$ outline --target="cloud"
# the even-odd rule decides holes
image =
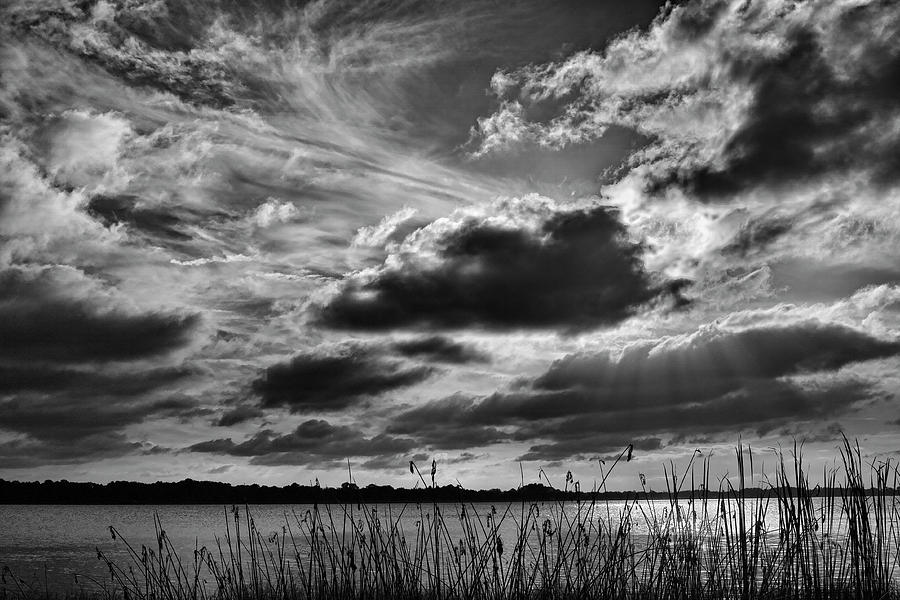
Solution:
[[[64,394],[49,396],[33,394],[20,394],[11,398],[0,400],[0,408],[4,415],[2,429],[27,435],[31,439],[49,443],[66,442],[71,444],[71,452],[76,455],[82,440],[92,436],[119,435],[126,426],[141,422],[151,417],[158,418],[172,417],[176,418],[196,416],[201,407],[196,400],[171,393],[168,397],[150,396],[139,397],[117,396],[108,394],[92,396],[75,397]]]
[[[146,236],[152,239],[163,240],[171,246],[179,243],[183,246],[192,239],[189,230],[190,222],[183,218],[184,209],[173,206],[151,206],[141,202],[138,197],[131,195],[94,195],[85,207],[88,214],[106,226],[125,225],[136,234]],[[194,214],[192,220],[198,220],[204,216]]]
[[[749,3],[697,0],[664,9],[649,29],[632,31],[609,44],[602,52],[576,52],[563,61],[495,73],[492,87],[501,104],[494,114],[480,119],[472,137],[480,143],[476,155],[494,153],[526,141],[553,147],[584,143],[603,135],[611,124],[629,127],[653,140],[649,148],[635,154],[631,164],[644,166],[650,185],[663,188],[673,183],[701,197],[721,197],[757,186],[776,187],[820,176],[862,172],[883,183],[896,183],[899,170],[895,159],[900,142],[895,124],[900,112],[895,101],[900,53],[894,40],[900,30],[900,15],[884,2],[812,2],[789,4],[776,0]]]
[[[332,352],[322,351],[297,354],[287,361],[267,368],[263,376],[254,382],[253,388],[260,395],[262,408],[287,407],[293,412],[338,411],[358,403],[363,399],[377,396],[386,392],[420,383],[432,375],[433,369],[429,367],[408,365],[400,361],[382,358],[374,349],[356,344],[347,344]]]
[[[21,262],[32,264],[56,264],[72,261],[77,255],[83,264],[95,264],[99,257],[108,255],[119,237],[90,218],[79,209],[85,197],[82,190],[63,190],[54,186],[46,176],[46,170],[30,159],[36,151],[5,130],[0,137],[0,205],[0,232],[5,242],[0,248],[0,266]]]
[[[186,345],[199,321],[197,315],[162,312],[141,312],[130,306],[112,290],[105,288],[76,270],[68,267],[10,268],[0,272],[0,336],[3,340],[0,350],[0,358],[15,360],[40,360],[69,363],[84,363],[94,361],[122,361],[162,355]]]
[[[105,372],[92,365],[87,368],[61,368],[53,366],[31,363],[14,363],[0,364],[0,395],[19,393],[63,393],[68,396],[79,398],[91,396],[135,397],[158,388],[168,386],[188,376],[191,372],[184,368],[165,368],[119,372]]]
[[[276,198],[270,198],[257,207],[251,216],[251,220],[259,227],[268,227],[279,224],[286,223],[298,217],[300,212],[292,202],[281,201]]]
[[[533,422],[525,425],[516,433],[519,439],[555,439],[582,438],[585,447],[590,447],[590,441],[597,437],[626,434],[630,436],[653,434],[725,434],[732,435],[749,430],[757,433],[768,431],[791,422],[802,421],[814,422],[837,417],[859,402],[877,397],[871,383],[851,378],[845,380],[832,381],[825,379],[822,383],[804,384],[778,380],[766,380],[750,382],[732,392],[697,403],[648,405],[632,410],[614,406],[608,409],[590,409],[577,416],[560,416],[556,422]]]
[[[668,294],[672,284],[658,283],[643,270],[640,245],[630,241],[614,210],[599,204],[567,209],[533,195],[520,200],[498,202],[487,213],[462,209],[411,234],[396,252],[392,253],[381,268],[355,276],[319,312],[319,322],[327,327],[376,330],[411,327],[514,329],[519,328],[556,328],[574,330],[615,324],[638,312],[638,307]]]
[[[85,187],[89,189],[116,189],[127,183],[128,176],[118,166],[122,144],[134,134],[127,119],[113,113],[95,114],[79,110],[68,110],[53,121],[43,133],[47,145],[46,158],[46,167],[49,174],[56,183],[73,187]],[[85,148],[91,148],[90,152],[85,152]]]
[[[769,430],[790,420],[818,420],[830,418],[877,394],[871,383],[852,375],[838,373],[845,366],[900,355],[900,344],[842,324],[800,319],[778,323],[725,321],[702,327],[693,333],[628,346],[620,354],[604,353],[575,354],[556,361],[524,389],[497,393],[481,398],[459,395],[427,403],[397,415],[387,432],[415,436],[421,444],[447,448],[507,441],[549,441],[535,444],[525,456],[553,461],[566,453],[605,452],[634,438],[691,433],[738,432],[748,428]]]
[[[384,434],[367,437],[360,431],[349,426],[335,425],[320,419],[311,419],[303,422],[287,434],[278,434],[270,430],[262,430],[239,444],[227,438],[211,440],[191,445],[186,450],[193,452],[225,454],[233,456],[250,457],[253,464],[276,465],[315,465],[328,464],[354,457],[377,457],[408,453],[416,447],[412,439]]]
[[[365,469],[390,470],[398,472],[408,473],[408,464],[410,460],[418,463],[429,463],[433,459],[438,462],[439,468],[448,465],[471,463],[480,459],[486,458],[486,454],[478,454],[464,451],[454,456],[443,453],[436,456],[427,453],[388,455],[375,457],[364,462],[361,466]]]
[[[218,467],[214,467],[207,470],[206,472],[210,474],[221,474],[226,472],[232,469],[234,465],[222,465]]]
[[[456,342],[444,336],[435,335],[433,336],[414,338],[398,341],[391,344],[391,348],[400,355],[409,358],[422,358],[428,361],[461,364],[475,362],[483,362],[488,360],[487,356],[471,346]]]
[[[403,412],[395,416],[386,430],[387,433],[413,436],[420,440],[422,445],[440,450],[473,448],[510,440],[511,435],[489,423],[482,423],[471,411],[477,402],[475,398],[460,393],[444,399],[431,401],[423,405]]]
[[[124,435],[119,433],[105,432],[90,435],[80,438],[75,446],[68,440],[36,440],[29,438],[20,438],[0,443],[0,462],[8,469],[28,469],[55,464],[78,464],[126,455],[138,452],[142,447],[141,443],[128,441]]]
[[[790,219],[781,217],[764,218],[752,219],[743,224],[738,232],[731,241],[722,248],[722,253],[735,255],[744,258],[753,253],[762,251],[782,237],[790,233],[792,224]]]
[[[633,450],[639,454],[642,451],[655,451],[663,447],[663,441],[658,437],[634,438],[613,435],[611,436],[590,436],[572,439],[546,444],[538,444],[531,446],[527,452],[517,457],[517,461],[539,461],[544,462],[559,461],[574,458],[583,458],[607,460],[611,458],[615,460],[619,453],[631,445]]]
[[[175,352],[189,344],[200,320],[196,315],[143,310],[114,289],[71,267],[52,266],[48,267],[11,267],[0,271],[0,391],[1,430],[21,435],[0,447],[5,464],[22,467],[91,461],[140,451],[140,445],[127,440],[124,428],[154,418],[194,418],[205,411],[196,400],[179,395],[197,372],[187,366],[170,366],[178,360]],[[150,367],[143,361],[157,361]]]
[[[767,24],[778,25],[779,51],[770,55],[748,52],[723,61],[737,82],[752,89],[752,100],[742,122],[724,147],[724,165],[699,170],[685,181],[700,194],[723,194],[764,182],[776,184],[827,173],[834,174],[862,169],[880,179],[897,180],[896,152],[900,147],[900,137],[879,130],[900,115],[894,100],[899,83],[900,54],[894,41],[900,29],[900,18],[878,1],[867,5],[802,8],[776,20],[774,14],[744,22],[746,28]]]
[[[0,7],[0,60],[5,77],[0,97],[0,437],[3,459],[36,465],[155,451],[143,438],[161,431],[160,450],[206,440],[222,456],[202,458],[206,468],[234,453],[262,464],[332,464],[340,453],[358,452],[369,469],[392,466],[409,451],[491,449],[471,466],[487,484],[504,456],[545,461],[612,453],[627,442],[649,452],[676,440],[815,427],[846,416],[879,417],[888,405],[863,402],[890,393],[898,328],[896,300],[850,308],[786,306],[783,302],[835,301],[866,285],[899,282],[895,257],[900,237],[897,191],[897,12],[869,1],[670,2],[652,24],[652,3],[587,3],[576,0],[485,3],[464,0],[435,3],[330,0],[297,6],[206,2],[60,2],[52,6],[13,0]],[[200,456],[173,453],[172,474]],[[689,279],[691,306],[679,311],[679,289]],[[297,423],[323,415],[333,423],[294,430]],[[103,464],[83,471],[87,477],[108,477]],[[271,469],[271,477],[294,477],[298,469]],[[479,116],[470,147],[461,145]],[[301,440],[323,444],[324,456]],[[877,417],[859,428],[878,430]]]
[[[216,421],[216,425],[222,427],[228,427],[242,423],[250,420],[259,418],[264,415],[263,411],[257,407],[240,405],[233,408],[223,413],[220,418]]]
[[[200,30],[209,30],[209,13],[203,10],[181,10],[176,24],[168,21],[169,13],[165,5],[125,7],[120,11],[102,1],[92,6],[38,7],[21,5],[12,7],[7,17],[9,29],[21,33],[28,33],[64,51],[73,53],[136,86],[146,86],[169,92],[186,101],[218,107],[234,105],[235,93],[242,88],[222,57],[214,53],[192,52],[190,46],[185,48],[186,37],[180,40],[180,48],[168,51],[155,45],[189,23]],[[156,35],[148,35],[153,28],[158,28]],[[200,41],[194,38],[189,45]]]
[[[699,403],[736,391],[750,384],[798,374],[837,370],[851,363],[893,356],[900,353],[900,341],[877,339],[869,334],[843,325],[809,320],[792,323],[766,325],[743,329],[732,329],[715,325],[707,326],[690,335],[666,339],[660,342],[630,346],[618,357],[607,355],[573,355],[557,361],[534,382],[534,389],[545,391],[579,390],[588,392],[590,399],[606,409]]]
[[[771,265],[771,278],[773,287],[783,287],[797,296],[814,300],[848,297],[858,290],[870,289],[874,286],[885,286],[900,283],[900,271],[894,266],[863,265],[848,263],[841,261],[824,261],[813,258],[804,259],[786,258]]]
[[[160,386],[171,385],[174,375],[162,374],[153,377],[138,372],[133,379],[143,380],[139,383],[130,382],[128,373],[120,375],[116,386],[111,376],[88,378],[66,389],[23,389],[19,385],[15,396],[3,397],[9,389],[0,390],[0,409],[4,416],[0,430],[14,435],[13,439],[0,442],[0,460],[7,468],[28,468],[46,465],[83,463],[135,454],[152,454],[166,451],[162,447],[131,440],[126,430],[129,426],[162,419],[190,420],[208,413],[197,400],[168,392],[168,398],[159,391]],[[78,387],[98,380],[102,382],[95,389]]]
[[[369,247],[382,248],[392,242],[399,243],[414,230],[426,224],[417,222],[414,218],[418,211],[410,207],[405,207],[400,210],[383,218],[377,225],[363,227],[358,230],[351,245],[355,247]]]

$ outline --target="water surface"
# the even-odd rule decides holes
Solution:
[[[5,566],[36,588],[60,591],[109,585],[110,580],[107,563],[97,558],[99,552],[121,566],[130,563],[125,539],[139,554],[142,546],[157,549],[156,516],[185,565],[193,565],[194,550],[205,547],[217,557],[220,544],[226,557],[228,553],[226,525],[234,537],[234,508],[218,505],[0,505],[0,566]],[[593,534],[618,524],[626,502],[601,502],[592,508],[589,503],[569,503],[563,506],[555,503],[496,505],[483,503],[466,505],[468,521],[485,531],[494,526],[509,547],[514,543],[525,512],[533,509],[531,536],[538,536],[545,519],[554,524],[584,522],[592,523]],[[396,527],[410,546],[415,546],[420,529],[430,526],[432,505],[383,504],[376,506],[343,506],[331,505],[319,507],[325,529],[336,538],[349,535],[354,522],[363,530],[370,519],[378,518],[386,527]],[[254,505],[237,509],[240,526],[246,535],[248,509],[259,532],[267,539],[287,534],[290,556],[303,556],[307,548],[302,523],[313,505]],[[674,513],[668,500],[642,501],[637,507],[632,503],[631,534],[638,545],[651,533],[655,524],[673,523],[673,519],[681,519],[680,523],[701,523],[705,517],[714,519],[719,513],[719,501],[710,501],[705,507],[681,502],[681,508]],[[448,538],[456,542],[464,537],[459,504],[438,504]],[[771,506],[765,513],[764,528],[776,538],[778,530],[778,512]],[[752,527],[757,500],[748,500],[745,506],[748,527]],[[110,526],[118,532],[120,539],[113,539]]]

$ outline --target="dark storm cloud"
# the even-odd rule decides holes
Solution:
[[[844,435],[844,428],[839,422],[832,422],[830,423],[824,423],[815,428],[794,426],[789,425],[774,432],[775,435],[784,438],[789,438],[800,441],[804,443],[819,443],[834,444],[836,440],[840,440],[842,435]]]
[[[74,269],[63,267],[9,268],[0,273],[0,414],[0,429],[25,436],[5,443],[0,450],[6,464],[25,466],[82,462],[137,452],[140,446],[127,440],[122,429],[151,418],[191,419],[205,412],[194,399],[180,397],[173,391],[195,373],[190,368],[173,366],[139,367],[133,361],[161,357],[188,344],[198,321],[197,316],[162,312],[141,312],[124,302],[116,291]],[[169,390],[168,398],[158,395],[163,388]]]
[[[632,167],[650,167],[640,171],[649,190],[662,191],[676,185],[701,198],[726,198],[745,190],[807,183],[820,178],[859,173],[878,183],[896,184],[900,175],[900,138],[894,125],[899,113],[895,98],[900,90],[900,14],[890,2],[838,3],[731,2],[718,0],[696,0],[667,6],[646,32],[634,31],[610,43],[601,53],[571,53],[567,60],[500,72],[493,88],[500,105],[493,116],[479,119],[473,138],[481,155],[510,151],[536,144],[559,149],[597,140],[615,125],[634,129],[650,141],[650,151],[634,153]],[[709,122],[721,123],[721,127],[707,128]]]
[[[814,22],[792,29],[785,41],[787,49],[774,57],[746,55],[732,56],[727,65],[736,80],[745,82],[754,88],[753,103],[742,126],[727,142],[724,168],[708,168],[680,177],[690,188],[701,194],[726,194],[765,183],[792,182],[825,173],[838,173],[854,169],[869,171],[878,179],[895,182],[900,175],[896,157],[900,148],[900,135],[882,141],[872,127],[897,114],[896,96],[900,91],[900,50],[894,41],[900,34],[900,17],[887,18],[886,4],[877,2],[867,6],[858,6],[841,14],[835,23],[836,31],[827,31],[839,39],[844,51],[854,53],[852,69],[848,72],[834,64],[820,38],[824,34]],[[883,28],[879,36],[870,35],[874,27]]]
[[[386,430],[388,434],[407,435],[421,440],[422,445],[441,450],[473,448],[509,440],[511,436],[498,428],[482,422],[470,411],[476,403],[476,399],[460,394],[445,399],[434,401],[396,415]]]
[[[735,331],[709,326],[691,335],[627,347],[618,358],[607,354],[572,355],[557,361],[526,390],[496,394],[480,399],[459,395],[411,409],[397,416],[388,431],[414,436],[424,445],[455,447],[454,443],[488,443],[501,440],[550,440],[533,447],[529,455],[555,461],[566,449],[603,452],[602,447],[618,444],[623,439],[663,432],[676,434],[770,429],[792,419],[826,419],[876,394],[869,383],[855,379],[795,381],[784,377],[830,374],[849,364],[900,355],[900,342],[882,340],[843,325],[805,321],[781,325],[759,325]]]
[[[398,341],[391,345],[392,349],[400,355],[411,358],[421,358],[429,361],[460,364],[487,361],[488,357],[471,346],[456,342],[446,337],[437,335]]]
[[[794,384],[776,380],[752,383],[732,393],[700,403],[642,407],[632,410],[619,408],[563,418],[550,422],[534,422],[522,425],[515,436],[520,439],[549,439],[558,442],[580,439],[584,448],[590,448],[592,440],[622,434],[633,436],[669,433],[679,436],[692,435],[733,434],[750,429],[759,435],[797,421],[818,421],[835,418],[857,403],[875,397],[876,393],[868,383],[856,380],[831,384],[821,387],[804,388]]]
[[[34,468],[50,464],[75,464],[122,456],[138,452],[142,447],[142,443],[129,441],[122,433],[104,432],[88,435],[78,440],[78,444],[74,447],[69,440],[50,440],[18,439],[0,443],[0,462],[5,468],[16,469]]]
[[[365,398],[379,395],[386,392],[420,383],[433,374],[433,368],[421,366],[411,366],[399,361],[382,358],[374,348],[351,344],[343,347],[332,353],[316,352],[298,354],[286,362],[277,364],[267,368],[263,376],[256,380],[253,385],[255,391],[260,395],[262,408],[287,407],[293,412],[328,411],[338,411],[353,405]]]
[[[231,439],[225,438],[218,438],[216,439],[210,440],[194,444],[186,449],[192,452],[207,453],[228,454],[234,452],[237,445]]]
[[[412,456],[406,455],[392,455],[380,456],[369,459],[362,463],[361,467],[364,469],[387,470],[394,470],[399,473],[408,473],[408,463],[410,460],[419,461],[427,461],[429,457],[425,454]],[[420,456],[420,458],[415,458],[415,456]]]
[[[349,457],[364,456],[368,457],[389,456],[406,453],[416,447],[413,439],[382,434],[369,437],[353,427],[334,425],[322,419],[306,420],[290,433],[280,435],[270,430],[262,430],[243,442],[237,444],[230,439],[216,439],[192,445],[186,449],[193,452],[224,454],[251,458],[252,464],[279,465],[299,465],[320,464],[344,460]]]
[[[425,453],[418,453],[411,455],[407,454],[389,455],[376,457],[368,460],[361,465],[364,469],[394,470],[400,473],[408,474],[408,467],[410,460],[418,464],[429,463],[432,459],[432,455]],[[476,454],[464,451],[455,456],[444,457],[438,460],[438,469],[445,465],[452,465],[472,462],[487,456],[484,454]]]
[[[533,385],[537,391],[586,390],[606,408],[699,402],[737,390],[749,383],[802,373],[833,371],[851,363],[892,356],[900,353],[900,342],[882,340],[847,326],[813,321],[792,324],[760,326],[736,331],[721,330],[717,328],[703,329],[679,344],[631,346],[617,360],[607,355],[570,356],[556,362]]]
[[[81,440],[92,436],[118,434],[127,426],[154,418],[195,416],[202,408],[195,399],[174,396],[162,399],[148,398],[129,399],[123,397],[103,396],[76,398],[66,394],[47,396],[22,394],[0,402],[0,411],[4,415],[0,427],[6,430],[24,434],[35,440],[47,442],[68,442],[72,444],[71,452],[78,453]]]
[[[222,427],[227,427],[242,423],[250,420],[262,417],[264,414],[262,410],[255,406],[247,406],[241,405],[228,410],[216,421],[216,425]]]
[[[433,423],[414,430],[398,426],[390,426],[387,431],[397,433],[402,432],[415,437],[421,444],[434,449],[445,450],[457,450],[485,446],[510,440],[509,435],[495,427],[476,425],[462,425]]]
[[[144,396],[151,386],[160,386],[173,380],[174,374],[136,374],[139,383],[126,383],[129,376],[121,376],[121,384],[113,384],[111,376],[79,379],[77,384],[61,385],[55,377],[53,386],[26,385],[16,382],[17,395],[0,401],[1,429],[22,436],[0,444],[0,463],[10,468],[24,468],[50,464],[65,464],[80,463],[143,452],[154,452],[154,447],[146,448],[144,444],[129,440],[124,431],[126,427],[153,419],[171,418],[186,420],[208,413],[195,399],[174,396],[161,399]],[[98,383],[94,390],[81,384]],[[51,396],[44,393],[60,385]]]
[[[122,373],[105,373],[93,368],[87,370],[67,369],[31,364],[13,364],[0,365],[0,395],[19,393],[62,393],[74,397],[99,396],[134,397],[175,382],[188,376],[191,371],[181,368],[166,368],[143,371]]]
[[[0,357],[15,360],[40,360],[71,363],[130,360],[161,355],[183,346],[189,342],[191,333],[199,321],[197,316],[161,312],[141,313],[123,309],[112,302],[109,294],[71,269],[55,268],[28,271],[24,269],[10,268],[0,273]],[[75,295],[79,288],[86,289],[86,295]]]
[[[557,328],[575,330],[617,323],[634,314],[638,306],[667,293],[666,287],[654,283],[643,268],[640,245],[627,240],[627,232],[613,209],[599,206],[577,210],[560,210],[544,216],[536,228],[510,227],[469,215],[447,228],[437,230],[432,241],[438,262],[424,264],[412,256],[404,256],[399,265],[387,263],[370,281],[349,280],[338,295],[320,310],[320,322],[328,327],[373,330],[406,327],[456,328],[478,326],[494,329],[529,328]],[[425,235],[422,229],[410,239]]]
[[[527,452],[515,459],[521,461],[559,461],[575,457],[582,458],[601,458],[605,460],[610,458],[614,460],[617,455],[631,445],[634,452],[659,450],[663,445],[661,439],[657,437],[641,438],[633,438],[609,436],[609,437],[587,436],[546,444],[538,444],[531,446]]]

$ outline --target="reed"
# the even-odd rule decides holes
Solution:
[[[844,438],[838,465],[822,473],[824,484],[813,488],[799,448],[777,454],[774,480],[755,481],[752,450],[742,444],[735,448],[737,475],[710,483],[710,462],[697,452],[681,471],[673,462],[664,466],[668,499],[661,502],[644,493],[624,503],[604,500],[606,478],[631,454],[625,448],[592,492],[554,503],[520,503],[487,509],[463,502],[454,507],[445,504],[320,506],[287,514],[282,531],[266,535],[258,529],[249,509],[234,507],[225,511],[225,532],[214,548],[195,547],[189,562],[173,546],[157,516],[155,547],[133,547],[113,527],[110,534],[127,549],[130,560],[120,565],[97,551],[108,570],[109,580],[93,597],[151,600],[449,599],[472,600],[541,599],[899,599],[900,507],[897,500],[898,466],[890,461],[865,461],[858,445]],[[2,597],[40,596],[45,594],[6,583]],[[561,489],[580,491],[580,485],[568,475]],[[748,495],[751,485],[767,491],[760,497]],[[410,469],[428,487],[428,482],[411,462]],[[432,463],[431,488],[437,465]]]

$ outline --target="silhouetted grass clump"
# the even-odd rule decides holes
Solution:
[[[767,493],[760,496],[746,493],[753,480],[753,452],[741,444],[735,451],[737,474],[711,487],[709,457],[698,462],[699,450],[679,476],[674,464],[665,466],[668,500],[658,501],[646,494],[622,503],[603,500],[606,479],[619,463],[630,458],[630,447],[621,453],[592,494],[553,503],[518,503],[488,510],[463,502],[452,508],[445,504],[320,506],[287,516],[282,532],[266,535],[258,529],[248,508],[227,511],[225,533],[214,548],[194,548],[192,560],[184,562],[156,518],[156,547],[132,547],[113,527],[110,534],[126,547],[131,560],[124,564],[115,563],[98,550],[98,559],[106,563],[111,582],[95,595],[135,600],[453,599],[468,600],[543,599],[900,599],[897,568],[900,557],[897,466],[889,461],[865,463],[859,448],[844,438],[839,466],[823,473],[824,485],[809,487],[809,473],[796,446],[790,459],[778,452],[774,481],[762,481]],[[13,577],[3,596],[32,595]],[[567,475],[564,490],[580,487]],[[428,485],[412,462],[409,469]],[[416,526],[404,531],[412,513]],[[430,487],[434,486],[436,466],[433,462]]]

